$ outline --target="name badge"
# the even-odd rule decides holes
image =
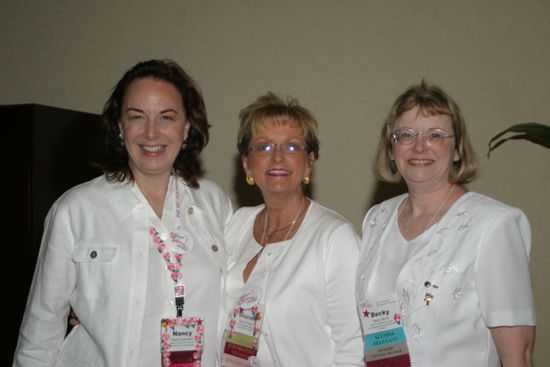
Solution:
[[[401,315],[398,301],[396,293],[391,293],[377,298],[367,300],[359,305],[363,335],[365,355],[365,365],[368,367],[407,367],[411,366],[406,337],[403,326],[401,322]]]
[[[237,305],[230,314],[228,323],[224,334],[224,338],[222,362],[222,367],[247,367],[256,365],[257,361],[256,357],[258,350],[259,341],[265,306],[259,302],[261,293],[260,288],[247,288],[238,300]]]
[[[187,318],[161,319],[161,365],[164,367],[195,367],[200,365],[203,347],[203,334],[204,322],[202,318],[191,317]]]
[[[181,254],[185,254],[190,252],[193,248],[194,245],[192,237],[188,232],[180,230],[169,233],[172,241],[173,241],[173,250]]]

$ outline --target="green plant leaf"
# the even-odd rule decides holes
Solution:
[[[550,126],[534,122],[530,122],[528,123],[520,123],[513,125],[494,136],[489,142],[489,149],[486,155],[489,157],[491,151],[505,142],[511,139],[521,139],[528,140],[546,147],[550,149]],[[507,138],[500,138],[507,133],[515,133],[517,134]]]

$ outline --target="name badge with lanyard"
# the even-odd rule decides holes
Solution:
[[[269,273],[275,269],[283,261],[292,244],[286,242],[302,210],[303,206],[307,199],[302,198],[300,207],[293,221],[282,242],[285,244],[278,256],[273,257],[279,260],[272,262],[268,268],[264,268],[258,273],[254,272],[255,277],[246,284],[238,300],[236,306],[231,313],[228,325],[224,333],[223,346],[222,367],[240,367],[259,366],[260,364],[256,356],[258,352],[261,329],[265,313],[265,305],[267,298],[267,286]],[[264,236],[266,232],[267,216],[267,211],[264,223],[264,231],[260,243],[262,247],[259,253],[260,255],[264,248]],[[264,294],[261,293],[263,288]]]
[[[403,326],[401,323],[401,316],[398,299],[396,293],[391,293],[364,302],[359,305],[365,352],[365,365],[368,367],[407,367],[411,366],[406,337]]]
[[[224,335],[224,340],[222,362],[222,367],[244,367],[253,366],[257,364],[256,356],[258,352],[259,341],[265,306],[260,302],[261,298],[261,287],[251,284],[246,286],[238,300],[236,306],[231,313],[228,325]]]
[[[159,233],[154,226],[149,229],[154,243],[165,262],[171,278],[174,282],[174,296],[176,311],[176,318],[165,318],[161,320],[161,366],[166,367],[195,367],[200,366],[203,347],[203,339],[204,319],[197,317],[182,317],[185,303],[185,286],[183,282],[182,267],[183,256],[191,250],[193,246],[192,236],[181,230],[180,223],[181,214],[180,207],[180,197],[176,179],[174,178],[176,199],[176,215],[177,229],[170,234],[173,250],[169,252],[165,243],[160,237]]]

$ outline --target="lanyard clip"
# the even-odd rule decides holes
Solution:
[[[176,305],[177,317],[182,317],[182,313],[184,309],[184,297],[182,296],[180,297],[176,297],[175,300]]]
[[[182,317],[182,313],[184,309],[185,299],[185,287],[182,285],[177,285],[174,287],[175,297],[175,302],[177,314],[177,317]]]

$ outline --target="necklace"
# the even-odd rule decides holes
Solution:
[[[455,184],[453,184],[445,197],[426,225],[422,230],[408,230],[405,225],[405,222],[402,216],[402,212],[406,207],[409,200],[409,196],[407,196],[403,205],[400,209],[398,213],[398,217],[401,221],[402,227],[405,233],[412,234],[425,232],[433,223],[440,211],[444,206],[449,198],[455,187]]]
[[[292,222],[285,226],[271,231],[268,231],[265,236],[267,242],[271,241],[275,233],[282,231],[289,228],[291,226],[295,223],[295,220],[292,221]],[[267,214],[266,215],[267,217]]]
[[[286,241],[294,226],[301,212],[305,201],[305,197],[303,197],[298,211],[291,223],[281,228],[276,229],[272,231],[267,231],[268,218],[269,214],[266,207],[266,213],[264,221],[264,226],[262,236],[260,243],[261,246],[264,247],[264,238],[268,243],[272,239],[274,234],[287,228],[289,228],[285,236],[283,241]]]

